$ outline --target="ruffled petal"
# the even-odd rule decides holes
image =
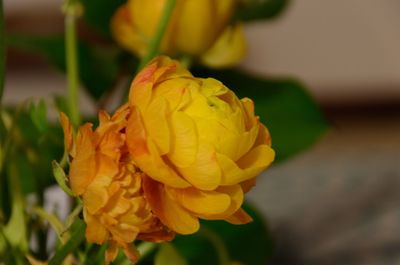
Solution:
[[[171,128],[172,136],[174,140],[173,145],[169,154],[168,153],[168,158],[178,167],[187,167],[194,163],[197,156],[198,150],[198,137],[195,125],[192,119],[188,116],[182,112],[175,112],[171,118]]]
[[[205,215],[214,215],[223,213],[229,209],[231,202],[231,198],[227,194],[214,191],[202,191],[194,188],[180,189],[172,189],[170,188],[166,190],[184,207],[188,210],[196,214]]]
[[[86,237],[88,241],[93,243],[102,244],[106,242],[108,240],[109,234],[105,228],[99,221],[97,218],[84,211],[85,221],[87,225],[86,230]]]
[[[239,160],[236,163],[226,156],[221,154],[217,154],[218,161],[222,169],[222,176],[221,185],[232,185],[237,184],[257,176],[265,169],[271,164],[275,156],[275,152],[267,145],[260,145],[251,150]]]
[[[95,148],[92,141],[93,135],[92,128],[91,130],[92,124],[86,124],[81,126],[78,132],[76,142],[76,154],[74,160],[71,164],[69,176],[70,185],[73,192],[77,195],[82,195],[95,176],[96,167],[95,158]]]
[[[203,143],[199,143],[196,159],[194,163],[188,167],[182,167],[177,169],[185,179],[193,185],[193,186],[202,190],[213,190],[219,186],[221,182],[221,170],[217,160],[216,153],[210,145]]]
[[[156,216],[159,217],[162,222],[172,230],[180,234],[191,234],[197,232],[200,226],[198,218],[195,217],[173,200],[170,196],[166,191],[164,185],[157,182],[151,179],[146,177],[143,182],[143,185],[145,196],[149,203]]]
[[[139,168],[149,176],[154,179],[173,187],[180,188],[185,188],[190,186],[190,184],[179,176],[172,168],[168,166],[160,156],[156,147],[152,141],[147,139],[146,133],[139,113],[137,109],[133,107],[132,112],[127,125],[126,131],[128,148]]]

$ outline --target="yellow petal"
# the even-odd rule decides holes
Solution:
[[[221,194],[224,194],[230,198],[230,203],[228,208],[223,212],[213,214],[209,213],[205,214],[199,214],[199,218],[200,217],[207,220],[219,220],[224,219],[230,216],[238,210],[241,206],[243,202],[244,198],[244,194],[242,190],[240,185],[234,185],[230,186],[226,186],[220,187],[215,191]]]
[[[143,113],[143,121],[145,125],[148,136],[152,138],[156,144],[160,152],[160,155],[163,155],[169,152],[170,148],[170,129],[169,131],[167,112],[168,114],[167,104],[165,99],[161,97],[157,97],[152,101]]]
[[[71,164],[69,177],[70,183],[71,188],[76,195],[82,195],[95,176],[95,169],[96,171],[95,162],[95,148],[92,141],[93,133],[91,128],[92,124],[86,124],[81,126],[79,130],[77,135],[76,146],[76,155]]]
[[[152,209],[157,217],[159,217],[162,222],[172,230],[180,234],[191,234],[197,232],[200,226],[199,223],[198,218],[195,217],[183,208],[168,195],[165,190],[164,185],[154,181],[149,178],[144,178],[143,185],[145,197],[146,197]]]
[[[231,203],[231,198],[226,194],[214,191],[201,191],[197,189],[193,188],[181,189],[170,189],[172,188],[166,190],[184,207],[190,211],[196,214],[205,215],[213,215],[220,214],[226,211],[229,207]]]
[[[254,126],[250,131],[239,134],[232,134],[226,135],[221,141],[220,147],[218,152],[225,155],[230,158],[234,161],[238,160],[240,158],[249,151],[251,147],[253,147],[259,132],[259,126]]]
[[[144,56],[147,50],[147,45],[146,41],[140,33],[136,27],[133,22],[133,18],[127,5],[122,5],[115,13],[112,18],[110,26],[112,34],[114,38],[121,46],[135,54],[140,56]]]
[[[237,24],[227,28],[212,47],[206,52],[205,52],[201,58],[202,63],[210,67],[215,68],[222,68],[231,67],[237,64],[245,55],[247,51],[247,46],[243,28],[242,24]]]
[[[242,208],[237,211],[231,216],[225,219],[225,221],[229,222],[229,223],[237,225],[250,223],[251,222],[253,221],[252,217],[249,215],[248,215]]]
[[[179,21],[176,29],[175,42],[178,50],[184,53],[192,55],[197,55],[203,52],[209,48],[215,40],[216,36],[216,27],[215,23],[219,19],[213,16],[213,1],[203,0],[192,0],[190,1],[181,1]]]
[[[195,187],[204,190],[213,190],[220,185],[221,181],[221,170],[217,160],[216,154],[212,147],[208,144],[204,143],[199,143],[196,159],[193,164],[187,167],[179,167],[178,170],[185,179],[189,182]]]
[[[173,145],[169,154],[168,153],[168,158],[178,167],[187,167],[194,163],[196,156],[198,152],[198,137],[195,125],[192,119],[188,116],[182,112],[175,112],[171,118],[171,133],[174,140]]]
[[[233,185],[247,180],[255,177],[261,173],[266,167],[271,164],[274,159],[275,153],[268,145],[261,145],[251,150],[239,160],[236,163],[230,159],[226,156],[221,154],[217,154],[218,161],[222,169],[222,178],[221,185]]]
[[[146,133],[140,116],[138,110],[132,106],[132,111],[126,130],[128,148],[133,158],[141,170],[154,179],[176,188],[185,188],[191,185],[187,182],[176,173],[173,168],[169,167],[160,156],[156,147],[152,141],[147,139]]]

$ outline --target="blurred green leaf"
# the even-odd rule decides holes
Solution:
[[[89,93],[94,99],[98,99],[103,96],[105,92],[114,86],[119,74],[120,69],[119,60],[119,49],[112,47],[105,47],[80,41],[78,44],[78,52],[79,74],[80,80]],[[39,54],[43,56],[52,64],[60,70],[65,72],[66,68],[64,36],[30,36],[10,34],[7,39],[10,46],[23,51]]]
[[[255,219],[252,223],[245,225],[232,225],[223,221],[208,221],[202,222],[203,226],[221,238],[225,244],[232,262],[235,261],[245,265],[256,265],[265,264],[272,253],[273,249],[273,244],[264,219],[261,215],[248,205],[243,207]],[[173,242],[179,252],[188,260],[188,264],[193,265],[219,265],[218,258],[215,248],[208,239],[200,233],[192,235],[178,236]]]
[[[24,198],[22,194],[20,182],[20,176],[19,167],[16,161],[10,161],[10,163],[8,166],[8,174],[9,190],[13,192],[10,193],[12,207],[11,216],[8,222],[4,228],[4,236],[11,246],[19,249],[25,253],[28,249],[28,242],[25,219],[25,215],[24,211],[25,207],[24,202]]]
[[[75,196],[71,189],[68,187],[67,182],[67,177],[65,173],[63,168],[59,165],[57,161],[53,160],[52,163],[53,174],[58,184],[63,191],[72,197]]]
[[[155,260],[154,264],[157,265],[187,265],[187,263],[185,259],[184,259],[173,245],[169,243],[162,243],[155,257]]]
[[[286,10],[287,6],[290,4],[290,0],[239,0],[239,6],[236,10],[235,19],[242,21],[251,21],[260,20],[273,19],[279,16],[282,12]]]
[[[99,32],[106,36],[110,36],[110,20],[112,16],[115,12],[119,6],[126,2],[126,0],[81,0],[84,7],[84,18],[87,23],[88,24]]]
[[[34,209],[33,207],[33,212],[43,220],[48,222],[56,233],[60,241],[64,244],[68,238],[70,236],[66,233],[64,233],[65,229],[65,227],[61,220],[54,214],[46,212],[47,211],[40,207],[35,207]]]
[[[33,122],[36,127],[39,131],[43,133],[48,129],[47,110],[47,106],[44,100],[42,99],[36,104],[32,103],[30,106],[30,115]]]
[[[301,83],[292,79],[269,79],[255,76],[236,70],[215,71],[205,70],[198,70],[197,74],[207,77],[213,77],[221,81],[232,90],[236,92],[239,97],[249,97],[255,101],[255,106],[256,114],[260,116],[261,120],[267,127],[270,131],[272,139],[272,145],[276,153],[276,161],[281,161],[290,157],[308,148],[318,140],[324,132],[326,132],[329,126],[319,107]]]
[[[82,220],[78,219],[77,219],[74,224],[74,225],[71,229],[71,236],[69,240],[57,250],[55,254],[49,261],[48,265],[61,265],[64,260],[69,254],[74,252],[85,239],[85,224]]]

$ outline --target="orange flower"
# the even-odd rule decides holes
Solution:
[[[244,195],[255,183],[255,178],[273,161],[275,153],[271,148],[269,131],[259,122],[259,118],[254,113],[254,104],[249,98],[238,99],[234,93],[217,80],[195,78],[177,62],[165,57],[159,57],[150,63],[133,81],[130,93],[129,104],[130,113],[126,129],[126,140],[129,151],[136,164],[147,176],[143,176],[143,187],[144,195],[155,215],[172,230],[182,234],[195,233],[199,228],[199,218],[211,220],[225,220],[232,223],[241,224],[251,221],[251,217],[241,209]]]
[[[114,260],[118,252],[118,248],[122,248],[133,263],[137,259],[138,253],[131,243],[136,239],[141,239],[155,242],[172,239],[174,235],[153,213],[143,194],[143,182],[144,173],[138,169],[127,150],[125,131],[130,111],[126,104],[120,108],[112,117],[101,111],[99,115],[100,124],[96,130],[92,131],[92,124],[85,124],[79,128],[76,139],[72,136],[72,130],[68,118],[61,113],[61,122],[64,130],[66,147],[69,152],[71,159],[69,178],[71,188],[75,194],[82,197],[84,209],[84,218],[87,225],[86,236],[88,241],[99,244],[109,242],[109,247],[106,253],[106,265]]]

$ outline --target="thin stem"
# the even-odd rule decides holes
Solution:
[[[200,234],[209,240],[212,244],[216,250],[218,256],[219,264],[220,265],[229,265],[230,263],[230,257],[227,249],[224,242],[223,241],[216,233],[209,229],[202,227],[200,230]]]
[[[138,68],[139,70],[143,68],[149,61],[159,53],[159,49],[164,35],[168,26],[171,17],[176,3],[176,0],[168,0],[165,6],[161,17],[158,23],[155,34],[151,40],[149,44],[149,48],[146,55],[143,57],[140,63]]]
[[[4,90],[5,81],[6,55],[5,27],[4,11],[3,4],[3,0],[0,0],[0,108],[1,110],[3,92]]]
[[[176,0],[167,0],[167,1],[163,10],[162,16],[161,16],[159,21],[154,35],[150,41],[148,45],[148,49],[146,54],[141,60],[138,67],[137,72],[138,72],[152,59],[159,53],[161,43],[166,31],[171,17],[173,13],[176,2]],[[126,102],[128,98],[130,85],[128,87],[122,99],[124,101],[120,103]]]
[[[66,52],[66,66],[67,70],[68,90],[68,105],[72,123],[76,127],[80,124],[81,120],[79,109],[79,99],[78,95],[79,81],[79,71],[78,58],[77,43],[76,22],[80,12],[79,2],[72,0],[67,0],[65,8],[65,30]]]

